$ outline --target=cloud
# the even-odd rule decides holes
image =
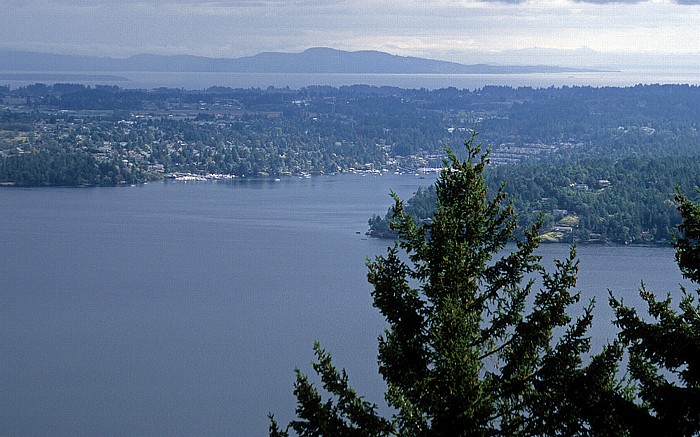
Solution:
[[[184,5],[195,7],[222,7],[233,8],[266,7],[280,8],[289,7],[316,7],[331,4],[345,3],[349,0],[328,0],[324,1],[320,0],[117,0],[48,0],[49,3],[53,3],[66,5],[70,4],[83,6],[104,5],[108,4],[115,6],[127,4],[138,4],[146,6],[153,6]]]
[[[651,3],[653,0],[572,0],[576,3],[606,4],[630,4]],[[700,5],[700,0],[670,0],[671,3],[679,5]],[[483,1],[498,1],[496,0],[480,0]],[[508,1],[510,0],[503,0]]]
[[[183,53],[219,57],[237,57],[268,51],[299,52],[309,47],[326,46],[347,50],[381,50],[401,55],[474,62],[469,52],[492,53],[536,47],[564,50],[587,46],[599,52],[700,53],[700,29],[697,24],[697,15],[688,12],[699,0],[0,0],[0,10],[4,14],[0,31],[0,47],[40,51],[120,56],[142,53],[175,54]]]
[[[651,0],[572,0],[573,2],[578,3],[603,4],[631,4],[629,5],[648,3],[655,3]],[[670,0],[670,4],[681,5],[700,5],[700,0]],[[479,0],[482,1],[499,1],[497,0]],[[509,0],[503,0],[506,1],[511,1]]]
[[[649,0],[573,0],[574,2],[579,3],[605,4],[634,4],[643,3]]]
[[[651,0],[572,0],[573,2],[578,3],[605,4],[633,4],[650,3],[654,2]],[[700,0],[670,0],[670,3],[680,5],[700,5]],[[501,1],[499,0],[479,0],[482,1]],[[511,0],[501,0],[504,1],[511,2]],[[520,3],[520,1],[516,0],[514,2]]]

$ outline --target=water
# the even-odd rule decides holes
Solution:
[[[640,84],[687,84],[700,85],[700,70],[633,69],[622,71],[557,73],[505,74],[346,74],[218,73],[125,72],[83,73],[9,72],[0,70],[0,84],[15,88],[36,83],[81,83],[89,85],[106,84],[129,88],[151,89],[164,86],[172,88],[203,89],[214,86],[222,86],[236,88],[264,88],[271,87],[297,89],[313,85],[327,85],[335,87],[358,84],[416,89],[422,88],[433,89],[452,87],[471,90],[491,85],[540,88],[570,86],[606,86],[625,87]]]
[[[266,414],[272,411],[283,424],[293,416],[293,368],[309,373],[314,339],[333,353],[336,365],[347,368],[354,386],[372,402],[381,402],[384,387],[376,369],[376,341],[384,322],[372,306],[364,259],[384,252],[388,242],[364,238],[367,220],[373,213],[383,213],[391,203],[388,193],[393,188],[404,198],[429,181],[410,176],[338,176],[226,183],[154,183],[133,187],[77,189],[1,189],[0,197],[0,435],[265,435],[267,428]],[[580,286],[586,299],[598,295],[599,313],[604,316],[608,287],[634,303],[639,281],[646,279],[651,290],[676,291],[680,278],[670,248],[606,247],[580,247],[581,269]],[[546,259],[564,256],[569,248],[561,244],[541,248]],[[598,345],[611,335],[610,325],[602,322],[594,329]]]

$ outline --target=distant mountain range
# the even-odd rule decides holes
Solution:
[[[230,59],[182,55],[167,56],[144,54],[124,58],[66,55],[8,50],[0,50],[0,71],[79,72],[115,72],[138,71],[163,72],[221,72],[244,73],[288,73],[403,74],[499,74],[554,73],[596,71],[565,67],[542,65],[518,65],[506,66],[482,64],[471,65],[414,57],[404,57],[378,51],[358,51],[350,52],[327,48],[311,48],[299,53],[265,52],[253,56]]]

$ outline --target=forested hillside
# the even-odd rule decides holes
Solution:
[[[598,243],[611,242],[625,244],[669,244],[674,230],[680,222],[680,216],[674,207],[673,201],[677,185],[682,192],[693,193],[693,189],[700,184],[700,157],[661,157],[629,157],[616,160],[608,159],[588,160],[567,164],[526,163],[492,168],[485,174],[492,191],[505,182],[505,191],[518,212],[522,225],[531,226],[541,214],[544,220],[544,241]],[[435,191],[427,187],[418,191],[407,203],[407,209],[418,221],[430,219],[435,209]],[[393,237],[388,221],[390,210],[384,218],[377,216],[370,219],[370,234],[377,237]]]

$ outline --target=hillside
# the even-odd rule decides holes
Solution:
[[[242,58],[216,58],[186,55],[161,55],[143,54],[122,58],[84,56],[0,50],[0,71],[62,71],[85,72],[100,71],[207,72],[258,73],[285,73],[406,74],[512,74],[535,73],[557,73],[581,71],[577,69],[543,65],[527,66],[500,66],[481,64],[470,65],[413,57],[398,56],[378,51],[359,51],[351,52],[325,48],[311,48],[299,53],[268,52]]]

